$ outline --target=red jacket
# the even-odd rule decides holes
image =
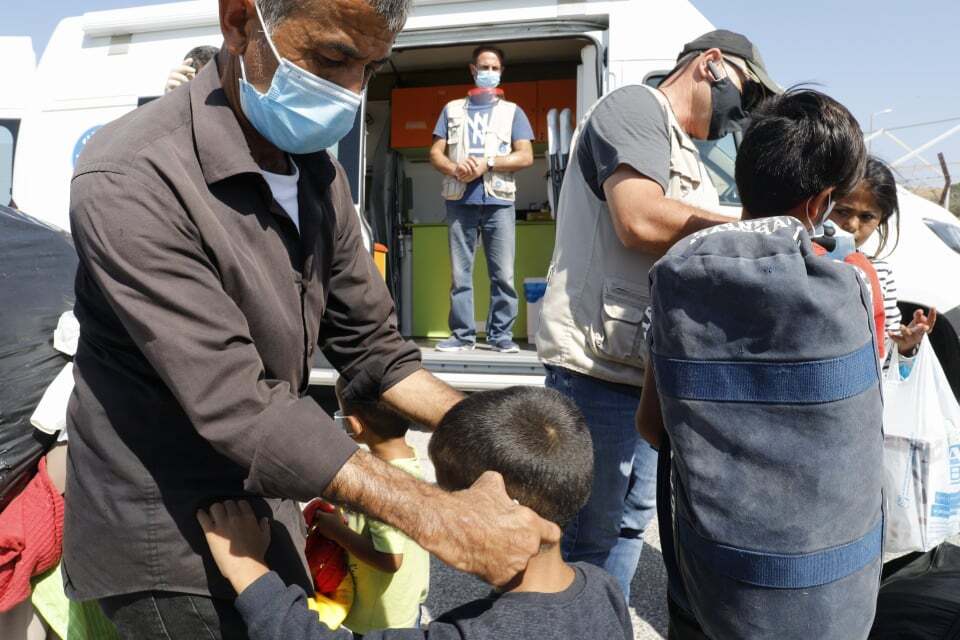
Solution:
[[[885,356],[885,338],[886,334],[885,323],[884,298],[877,273],[873,265],[867,257],[858,251],[854,251],[846,256],[843,261],[854,266],[863,272],[870,284],[872,293],[873,312],[876,331],[878,355],[882,361]],[[822,247],[814,242],[814,250],[817,254],[822,256],[829,253]]]
[[[64,504],[63,498],[48,476],[46,469],[46,459],[42,458],[36,475],[0,514],[0,612],[8,611],[28,598],[31,592],[30,578],[45,572],[55,566],[61,557],[63,536]]]

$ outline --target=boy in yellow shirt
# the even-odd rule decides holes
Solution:
[[[421,604],[426,600],[429,582],[429,554],[397,529],[359,513],[346,512],[347,523],[339,513],[318,513],[313,525],[323,535],[340,544],[348,553],[348,564],[355,582],[355,598],[343,626],[360,635],[375,629],[419,627]],[[339,381],[335,390],[351,436],[359,443],[367,446],[373,455],[421,479],[423,475],[415,449],[408,445],[405,438],[410,422],[381,402],[345,402]]]

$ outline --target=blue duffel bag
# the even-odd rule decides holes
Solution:
[[[815,254],[805,228],[793,217],[779,217],[725,224],[693,235],[675,245],[650,272],[652,304],[650,352],[672,456],[661,456],[660,512],[664,555],[670,577],[670,598],[693,615],[709,638],[855,640],[867,637],[874,617],[881,567],[883,524],[882,469],[882,405],[873,311],[868,286],[853,267]]]

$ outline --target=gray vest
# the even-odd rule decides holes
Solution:
[[[617,237],[607,203],[597,197],[585,182],[577,157],[576,146],[579,134],[593,113],[596,104],[583,118],[572,143],[571,161],[563,181],[558,210],[555,247],[548,276],[548,287],[543,301],[536,343],[539,357],[542,362],[611,382],[642,386],[645,354],[641,320],[649,303],[648,272],[654,261],[654,256],[626,248]],[[654,88],[646,87],[655,96],[670,126],[670,156],[669,179],[666,196],[706,210],[719,207],[717,192],[701,161],[696,146],[679,125],[665,96]]]
[[[781,217],[725,224],[696,233],[674,246],[651,270],[652,320],[649,343],[672,458],[667,457],[673,473],[660,481],[668,493],[659,498],[665,561],[671,574],[671,595],[695,615],[710,638],[852,640],[867,638],[874,615],[880,577],[882,532],[882,404],[871,295],[860,275],[851,266],[814,254],[808,235],[796,218]]]
[[[484,140],[484,158],[508,156],[512,151],[512,137],[513,123],[517,107],[514,103],[499,98],[492,109]],[[447,135],[446,156],[457,165],[467,158],[468,136],[466,99],[458,99],[448,103],[445,108],[447,123]],[[488,196],[514,202],[516,195],[516,180],[513,172],[491,170],[484,173],[483,180],[485,192]],[[451,176],[444,176],[440,193],[446,200],[460,200],[466,192],[467,183],[462,182]]]

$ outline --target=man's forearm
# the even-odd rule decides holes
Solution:
[[[447,411],[463,399],[463,394],[457,391],[428,372],[421,369],[401,380],[383,394],[382,399],[393,408],[420,424],[435,429]]]
[[[734,218],[695,207],[676,199],[665,197],[663,186],[641,174],[628,165],[622,165],[604,182],[603,188],[616,234],[625,248],[659,257],[678,241],[690,234],[721,223],[732,222]]]
[[[366,514],[401,530],[420,545],[429,550],[441,534],[438,518],[428,517],[431,512],[436,510],[450,495],[433,485],[419,480],[408,473],[384,462],[363,450],[358,450],[341,469],[327,488],[324,498]]]
[[[447,157],[443,149],[438,149],[434,147],[430,152],[429,157],[431,165],[440,173],[447,176],[454,176],[457,166],[454,162]]]
[[[532,153],[521,151],[516,151],[504,156],[496,156],[493,170],[500,172],[515,172],[532,166],[533,162],[533,158]]]
[[[353,508],[400,530],[426,550],[452,567],[478,576],[494,586],[506,584],[527,566],[528,561],[545,544],[558,544],[560,537],[559,527],[540,518],[532,511],[510,500],[500,475],[487,471],[469,489],[448,493],[376,458],[366,451],[359,450],[347,461],[324,492],[326,498]]]
[[[638,216],[631,227],[639,249],[644,252],[659,256],[665,254],[674,244],[692,233],[720,224],[734,221],[734,218],[695,207],[677,200],[664,198],[654,206],[643,216]]]

